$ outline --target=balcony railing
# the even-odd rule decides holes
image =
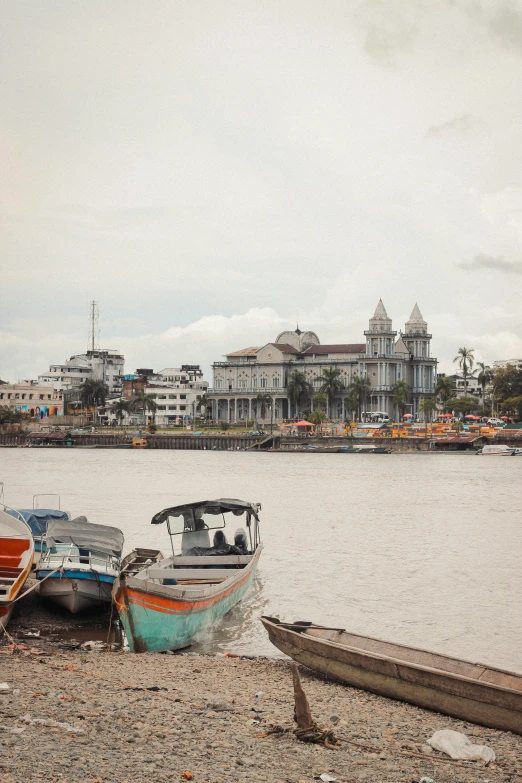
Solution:
[[[237,395],[243,394],[248,395],[256,395],[260,393],[267,393],[273,396],[275,395],[286,396],[286,391],[285,387],[259,387],[254,387],[243,388],[235,387],[218,389],[220,388],[210,388],[205,392],[209,395],[216,396],[222,395],[227,396],[232,394]]]

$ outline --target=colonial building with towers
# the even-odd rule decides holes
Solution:
[[[294,414],[286,390],[289,377],[294,370],[302,371],[314,390],[318,392],[323,383],[322,370],[338,367],[344,388],[333,401],[330,413],[332,419],[347,419],[346,399],[350,386],[357,377],[369,378],[370,388],[361,413],[386,412],[392,420],[400,415],[393,400],[396,381],[405,380],[410,391],[405,410],[417,416],[421,399],[435,395],[437,360],[431,356],[431,335],[416,303],[403,332],[395,331],[381,299],[374,314],[369,320],[368,329],[364,332],[365,342],[321,345],[319,338],[315,332],[297,330],[281,332],[274,341],[262,346],[244,348],[225,355],[224,360],[213,363],[213,383],[208,392],[211,402],[213,418],[223,421],[236,422],[260,417],[260,406],[255,397],[261,393],[269,393],[273,400],[273,417],[275,421],[289,418]],[[313,408],[313,396],[307,406]]]

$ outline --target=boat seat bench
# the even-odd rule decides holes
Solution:
[[[149,568],[147,572],[149,579],[171,579],[173,578],[187,580],[199,580],[206,581],[213,580],[217,578],[221,578],[225,579],[231,577],[244,569],[230,569],[208,568],[204,569],[192,568]]]

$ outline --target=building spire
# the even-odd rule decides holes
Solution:
[[[388,319],[387,313],[383,304],[382,299],[379,299],[373,318],[383,318]]]

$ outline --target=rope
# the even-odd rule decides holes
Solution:
[[[269,735],[276,734],[282,734],[293,733],[297,738],[303,742],[315,744],[323,744],[326,748],[334,750],[340,745],[340,741],[335,735],[332,729],[321,729],[314,721],[310,727],[292,729],[279,726],[275,726],[265,732],[254,735],[258,738],[263,738]]]
[[[43,579],[39,580],[30,588],[22,593],[16,598],[8,602],[9,604],[13,604],[20,600],[38,587],[39,585],[58,572],[61,572],[63,575],[63,566],[60,566],[51,572],[45,577]]]

